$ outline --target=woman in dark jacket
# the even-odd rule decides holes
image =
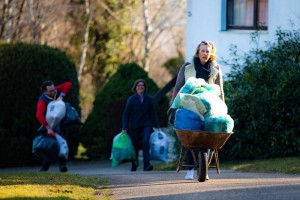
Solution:
[[[150,136],[153,131],[153,127],[154,127],[159,129],[159,123],[155,107],[153,101],[152,96],[146,93],[147,89],[146,83],[143,79],[139,79],[135,81],[135,82],[132,88],[133,95],[128,98],[127,103],[125,109],[123,113],[122,128],[122,133],[128,133],[131,138],[136,153],[137,159],[138,157],[139,145],[139,141],[142,140],[143,148],[143,157],[144,171],[149,171],[153,170],[153,166],[150,163],[150,146],[149,144]],[[139,163],[132,162],[131,171],[136,171]]]

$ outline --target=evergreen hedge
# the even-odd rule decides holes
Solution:
[[[177,75],[179,71],[181,66],[185,63],[185,59],[182,57],[173,57],[175,58],[171,58],[166,61],[163,65],[169,72],[172,76],[177,76]]]
[[[66,54],[57,49],[51,48],[45,45],[36,45],[20,43],[14,44],[0,44],[0,93],[1,99],[0,108],[1,112],[0,119],[0,167],[4,167],[21,166],[35,164],[41,161],[31,153],[33,137],[37,136],[37,130],[40,125],[35,117],[38,98],[41,94],[40,87],[41,83],[46,80],[52,80],[56,85],[66,81],[70,81],[74,84],[70,92],[66,97],[65,100],[75,107],[80,113],[79,106],[79,89],[75,67]],[[70,148],[70,157],[73,157],[76,152],[78,143],[78,135],[75,130],[68,141]]]
[[[107,159],[110,155],[113,137],[121,131],[122,127],[122,116],[128,96],[132,95],[131,88],[136,79],[143,79],[146,81],[148,88],[148,93],[153,96],[159,89],[152,79],[149,78],[147,73],[141,67],[134,63],[130,63],[128,64],[122,64],[114,75],[109,80],[102,90],[97,94],[95,98],[93,110],[88,117],[80,131],[80,140],[87,151],[84,153],[91,159],[98,158]],[[161,126],[165,126],[167,123],[166,114],[168,107],[168,100],[166,96],[157,104],[157,110]]]
[[[300,95],[300,32],[292,30],[288,31],[278,30],[276,35],[277,39],[274,44],[269,43],[268,49],[253,49],[245,55],[239,55],[236,47],[232,49],[231,60],[228,62],[232,67],[228,80],[225,85],[225,95],[229,113],[235,121],[234,133],[228,141],[221,152],[223,156],[229,159],[252,159],[289,156],[299,156],[300,152],[300,109],[299,105]],[[253,36],[253,41],[257,41],[257,37]]]

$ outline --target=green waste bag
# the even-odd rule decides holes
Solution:
[[[204,130],[206,131],[219,132],[223,132],[230,133],[233,131],[234,125],[234,121],[231,117],[230,115],[226,114],[227,115],[219,116],[209,116],[205,117],[204,126]]]
[[[132,144],[131,139],[127,133],[120,133],[116,135],[113,140],[112,151],[111,160],[112,158],[112,167],[116,167],[122,163],[136,161],[136,157],[134,148]]]

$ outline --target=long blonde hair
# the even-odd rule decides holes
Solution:
[[[201,45],[207,45],[212,47],[212,50],[211,55],[209,60],[212,61],[216,61],[217,57],[215,53],[216,53],[216,48],[214,42],[210,41],[201,41],[197,46],[194,56],[194,57],[198,57],[199,52]]]

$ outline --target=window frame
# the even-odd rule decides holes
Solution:
[[[253,26],[237,26],[229,25],[229,5],[228,1],[233,1],[231,0],[222,0],[222,6],[223,10],[222,19],[223,17],[221,28],[227,30],[268,30],[268,25],[262,25],[262,26],[258,24],[258,20],[259,10],[258,8],[259,4],[258,0],[254,0],[253,18],[253,22],[254,22]],[[224,17],[226,17],[226,21],[225,22]],[[224,26],[224,21],[226,24],[226,26]],[[268,5],[267,10],[269,6],[269,5]],[[269,0],[268,3],[269,4]]]

